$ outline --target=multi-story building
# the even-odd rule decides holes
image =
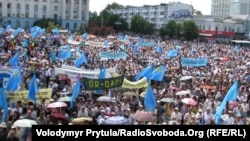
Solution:
[[[250,14],[250,0],[212,0],[211,7],[211,15],[221,17],[232,17],[236,15],[245,15]]]
[[[248,16],[246,14],[245,16],[241,15],[234,16],[233,18],[225,18],[214,16],[208,15],[210,16],[204,15],[197,15],[192,17],[194,18],[192,19],[196,24],[198,28],[200,37],[202,37],[211,40],[225,39],[242,38],[247,37],[246,33],[246,29],[247,27],[249,28],[250,27],[246,25],[247,23]],[[182,23],[186,20],[181,18],[175,21],[178,23]]]
[[[180,2],[174,3],[176,2],[172,2],[172,3],[156,5],[145,5],[141,7],[129,6],[123,7],[125,8],[114,9],[110,12],[112,12],[119,15],[123,18],[126,19],[127,23],[130,25],[132,17],[135,15],[140,15],[146,19],[149,22],[155,25],[155,29],[158,30],[165,24],[167,23],[167,21],[183,17],[191,19],[190,18],[192,17],[193,13],[193,9],[192,5],[180,3]]]
[[[231,0],[212,0],[211,5],[211,15],[221,17],[228,17],[229,15],[229,1]]]
[[[32,26],[34,22],[40,19],[46,18],[50,18],[55,20],[59,23],[65,28],[69,30],[76,30],[82,23],[83,25],[87,23],[89,18],[89,0],[0,0],[0,22],[1,26],[12,25],[12,27],[17,27],[28,28]]]

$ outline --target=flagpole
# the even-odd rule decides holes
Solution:
[[[132,58],[139,64],[145,68],[145,65],[140,61],[132,55],[120,47],[119,46],[115,46],[117,47],[128,55]]]

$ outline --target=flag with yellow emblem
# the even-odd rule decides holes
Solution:
[[[166,66],[160,66],[156,68],[155,68],[151,74],[150,80],[151,78],[151,80],[162,81],[164,77],[166,70],[167,69]]]

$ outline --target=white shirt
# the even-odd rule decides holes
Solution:
[[[213,117],[212,113],[209,113],[209,115],[206,111],[204,114],[205,125],[208,125],[212,123]]]
[[[243,112],[247,112],[249,109],[249,104],[245,103],[244,103],[241,105]]]
[[[230,117],[225,118],[225,124],[228,125],[233,125],[234,123],[234,119],[231,115]]]
[[[181,121],[182,117],[182,114],[180,112],[176,113],[177,112],[172,112],[171,116],[171,120],[172,118],[176,118],[177,121]]]

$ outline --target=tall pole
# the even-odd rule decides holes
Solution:
[[[145,67],[145,65],[140,61],[132,55],[123,49],[119,47],[118,48],[124,52],[137,62],[139,64],[143,67]]]
[[[104,21],[103,16],[104,11],[102,9],[101,16],[101,27],[103,27],[103,19]]]

